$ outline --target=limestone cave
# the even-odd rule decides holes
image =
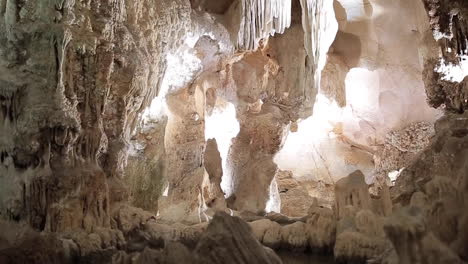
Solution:
[[[0,264],[101,264],[321,264],[468,264],[468,110],[468,33],[468,0],[0,0]]]

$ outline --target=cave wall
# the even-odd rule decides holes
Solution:
[[[193,215],[192,219],[196,219],[196,215],[208,210],[207,200],[212,200],[205,190],[214,189],[208,188],[207,173],[203,167],[202,157],[205,146],[203,139],[207,128],[206,124],[217,104],[231,104],[235,107],[237,120],[239,124],[239,133],[233,140],[224,161],[222,186],[229,207],[236,210],[264,211],[271,195],[271,191],[278,193],[271,183],[277,168],[272,158],[281,146],[289,124],[301,117],[308,117],[312,111],[316,89],[314,77],[316,73],[315,61],[316,55],[310,54],[306,44],[307,30],[311,30],[310,21],[301,19],[302,7],[299,1],[292,1],[291,12],[295,13],[292,21],[281,22],[287,15],[278,20],[275,13],[269,13],[268,8],[282,8],[279,4],[273,1],[265,5],[265,10],[255,8],[248,2],[234,3],[222,17],[213,16],[213,20],[222,28],[226,28],[230,39],[217,34],[208,38],[214,46],[203,44],[189,49],[200,61],[203,69],[191,69],[191,81],[168,93],[167,99],[169,118],[165,141],[169,159],[168,171],[169,191],[168,198],[163,198],[169,206],[165,210],[168,215]],[[220,50],[216,52],[216,45],[237,47],[238,52],[234,53],[230,50]],[[252,8],[252,17],[241,15],[240,29],[235,18]],[[179,166],[179,161],[188,159],[194,164],[184,169],[185,165]],[[242,28],[243,23],[250,23],[249,18],[256,27]],[[283,32],[285,34],[265,38],[270,34]],[[210,217],[202,213],[200,219]],[[232,36],[237,29],[240,34]]]
[[[430,34],[426,34],[424,61],[423,78],[425,82],[428,101],[434,107],[442,106],[445,115],[435,123],[435,135],[428,147],[423,150],[400,175],[391,191],[392,198],[398,207],[404,207],[388,223],[387,233],[397,251],[401,263],[410,263],[416,261],[431,263],[441,262],[450,263],[460,263],[467,260],[466,250],[467,216],[464,211],[457,209],[466,206],[466,183],[467,179],[466,166],[466,117],[464,99],[467,72],[463,70],[463,63],[466,52],[466,28],[467,5],[465,1],[423,1],[428,16],[422,22],[431,27]],[[455,72],[461,70],[458,78],[449,78]],[[409,233],[414,239],[399,239]],[[409,251],[406,246],[413,247]],[[416,222],[419,227],[414,229]]]
[[[433,131],[432,126],[436,119],[441,116],[441,112],[428,105],[422,76],[424,57],[433,52],[429,36],[432,40],[432,35],[424,6],[420,1],[337,1],[330,3],[337,26],[337,31],[324,28],[326,38],[331,38],[330,48],[321,53],[326,59],[322,67],[319,88],[313,115],[309,118],[298,122],[297,129],[289,134],[284,146],[276,156],[275,161],[281,169],[291,171],[296,179],[306,184],[310,182],[332,184],[357,169],[365,173],[368,185],[386,178],[389,172],[403,168],[427,143],[432,134],[428,133],[424,138],[415,137],[414,145],[401,151],[391,145],[392,137],[400,131],[408,131],[415,127],[430,127],[426,131]],[[399,155],[404,155],[406,159],[400,159]]]
[[[450,111],[463,113],[467,106],[467,82],[465,61],[468,52],[467,43],[467,24],[468,4],[464,1],[455,1],[451,2],[443,1],[423,1],[425,7],[429,15],[429,23],[438,46],[437,53],[425,58],[425,79],[426,91],[431,105],[435,107],[441,106]],[[458,73],[455,77],[453,73]]]
[[[109,226],[109,207],[112,202],[125,199],[125,191],[120,181],[126,164],[128,141],[138,119],[138,115],[158,92],[160,77],[165,69],[164,55],[177,45],[188,19],[190,7],[185,1],[89,1],[85,2],[65,1],[1,1],[1,70],[2,74],[1,101],[1,140],[2,164],[0,168],[1,192],[1,216],[8,219],[28,221],[34,228],[41,230],[60,231],[73,228],[91,229],[97,226]],[[159,5],[166,5],[165,9],[155,8]]]
[[[239,134],[234,138],[227,158],[231,170],[232,186],[233,192],[227,199],[231,209],[259,212],[264,211],[268,203],[279,204],[279,197],[273,180],[277,170],[277,166],[273,160],[274,156],[280,149],[288,132],[290,124],[300,118],[309,116],[312,111],[316,89],[314,76],[316,69],[312,60],[316,57],[308,54],[307,38],[309,37],[301,19],[301,7],[297,1],[292,6],[293,18],[291,25],[283,34],[272,37],[258,51],[244,55],[242,59],[230,65],[230,79],[236,91],[237,117],[239,121],[240,129]],[[278,204],[275,209],[279,211]]]
[[[466,53],[467,4],[464,0],[384,1],[335,1],[339,31],[326,60],[324,55],[331,44],[326,33],[334,29],[334,21],[327,19],[323,1],[268,1],[264,7],[253,1],[166,1],[162,0],[56,1],[2,0],[0,7],[0,218],[25,223],[37,230],[57,232],[49,236],[2,223],[0,243],[0,260],[5,259],[5,245],[21,236],[33,238],[15,258],[28,259],[27,249],[37,247],[33,258],[45,251],[52,257],[60,251],[98,259],[110,258],[117,263],[138,259],[142,262],[168,258],[168,262],[190,258],[190,251],[183,246],[165,242],[182,241],[195,247],[196,258],[223,263],[226,250],[233,256],[256,256],[264,262],[280,263],[275,255],[253,239],[254,235],[267,246],[302,251],[306,249],[332,251],[339,261],[361,261],[373,258],[376,263],[462,263],[467,261],[468,213],[461,209],[468,205],[466,75],[463,70]],[[391,190],[383,183],[380,191],[371,196],[364,173],[356,171],[347,176],[342,170],[335,179],[328,170],[319,182],[300,183],[291,172],[279,171],[274,158],[285,143],[285,136],[301,128],[297,121],[308,117],[326,97],[341,107],[359,100],[362,91],[369,93],[363,108],[356,107],[350,122],[330,126],[337,140],[353,150],[345,148],[336,165],[372,167],[364,152],[376,154],[376,166],[385,172],[405,165]],[[222,156],[218,142],[207,138],[207,121],[216,108],[233,107],[239,127],[226,156]],[[152,213],[127,205],[129,201],[138,205],[134,191],[140,189],[126,182],[132,173],[155,177],[155,194],[168,187],[160,201],[153,196],[140,204]],[[429,104],[444,109],[444,116],[432,126],[435,111],[426,107],[419,73],[423,76]],[[215,211],[241,215],[226,207],[248,212],[254,233],[239,219]],[[195,223],[215,219],[209,224],[168,226],[159,219]],[[265,210],[278,210],[282,207],[295,219],[274,213],[260,218]],[[347,85],[362,78],[366,85]],[[451,77],[454,70],[461,70],[461,76]],[[373,153],[376,141],[382,149]],[[323,199],[311,199],[313,191]],[[162,251],[155,251],[162,244],[167,248]],[[402,23],[393,23],[403,14]],[[410,48],[401,50],[401,43]]]

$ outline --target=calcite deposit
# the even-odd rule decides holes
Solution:
[[[169,263],[250,264],[308,263],[317,256],[338,263],[439,264],[468,263],[468,101],[468,1],[462,0],[89,0],[0,0],[0,263]]]

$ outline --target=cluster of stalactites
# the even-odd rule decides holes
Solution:
[[[291,24],[291,0],[241,0],[241,21],[238,38],[238,49],[251,50],[258,48],[260,40],[276,33],[282,34]]]
[[[321,49],[320,45],[321,41],[321,24],[325,23],[323,16],[317,15],[322,11],[323,7],[323,0],[301,0],[302,12],[302,22],[305,34],[305,46],[307,53],[312,61],[312,65],[318,66],[320,58],[321,53]],[[315,84],[318,88],[319,80],[319,76],[315,76]],[[315,75],[319,74],[316,70]]]

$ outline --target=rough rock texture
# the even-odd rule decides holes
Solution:
[[[341,180],[336,190],[336,196],[342,199],[341,192],[346,199],[333,209],[319,206],[317,199],[309,209],[307,215],[301,218],[292,218],[286,219],[278,215],[254,221],[250,223],[256,238],[264,244],[276,249],[314,252],[330,254],[332,252],[337,260],[345,263],[353,261],[359,263],[378,258],[392,248],[390,240],[386,236],[384,230],[384,221],[392,212],[390,197],[382,195],[379,199],[371,198],[361,172],[356,172]],[[367,201],[368,207],[363,205]],[[389,208],[383,209],[389,204]]]
[[[295,179],[290,171],[281,171],[279,170],[275,176],[280,196],[281,204],[280,212],[285,215],[292,217],[299,217],[307,215],[308,210],[314,201],[314,197],[310,195],[304,183],[301,184]]]
[[[261,109],[250,108],[248,102],[254,103],[259,100],[262,93],[269,80],[274,80],[273,76],[277,74],[278,66],[276,62],[271,59],[262,52],[258,52],[246,55],[244,59],[232,65],[232,77],[237,87],[237,93],[242,104],[237,112],[239,120],[240,132],[234,139],[228,155],[233,181],[233,193],[228,199],[228,203],[232,209],[241,210],[260,211],[265,209],[269,194],[269,188],[276,171],[276,165],[273,161],[273,156],[279,149],[282,139],[283,128],[281,112],[277,106],[269,105],[270,111],[266,110],[267,105],[260,105]],[[255,188],[257,194],[251,193]],[[257,89],[250,89],[251,85]]]
[[[209,178],[204,167],[204,159],[206,128],[206,116],[216,99],[217,92],[213,88],[222,86],[220,72],[223,68],[223,61],[232,55],[233,49],[227,30],[220,22],[221,18],[216,16],[198,12],[192,12],[190,33],[184,36],[184,44],[167,58],[169,64],[165,74],[162,86],[163,92],[158,100],[154,101],[151,108],[160,109],[159,103],[163,105],[162,115],[167,115],[168,121],[165,131],[164,144],[167,153],[166,160],[165,179],[168,183],[167,192],[160,201],[160,215],[167,220],[195,222],[206,221],[209,217],[203,214],[207,207],[205,199],[209,194],[203,193],[210,184]],[[158,111],[149,110],[149,115],[158,116]]]
[[[371,197],[369,191],[369,186],[365,183],[363,174],[358,170],[337,182],[335,189],[336,205],[334,209],[337,221],[336,226],[336,235],[333,252],[336,259],[341,262],[352,261],[360,262],[369,260],[380,257],[390,246],[390,241],[386,237],[384,231],[384,219],[392,213],[392,203],[385,184],[379,197]]]
[[[5,190],[2,194],[2,215],[15,220],[27,218],[38,229],[60,230],[70,228],[83,227],[89,230],[95,226],[110,226],[109,212],[115,201],[127,200],[127,191],[121,179],[125,171],[129,185],[131,202],[154,212],[159,209],[174,213],[173,220],[186,217],[192,221],[201,221],[201,215],[210,199],[205,190],[207,184],[204,166],[204,111],[217,100],[209,97],[219,93],[242,109],[247,101],[241,84],[234,92],[213,92],[212,84],[208,83],[216,72],[219,81],[231,78],[231,69],[239,57],[224,65],[220,61],[233,51],[226,28],[219,21],[224,19],[188,10],[189,2],[180,0],[167,5],[162,1],[145,1],[134,3],[115,1],[103,4],[66,2],[55,5],[51,3],[37,5],[31,2],[20,3],[9,1],[2,4],[5,30],[3,46],[5,47],[4,71],[5,81],[2,98],[2,147],[3,177]],[[272,40],[261,53],[262,61],[270,61],[272,67],[265,72],[279,72],[276,80],[267,80],[257,96],[266,105],[261,118],[275,116],[280,110],[280,126],[261,126],[267,130],[276,130],[275,144],[279,146],[286,124],[310,113],[315,89],[309,76],[315,65],[306,63],[311,54],[307,55],[308,43],[304,44],[304,29],[309,21],[302,21],[299,14],[290,33]],[[248,30],[247,38],[273,32],[282,33],[291,21],[291,12],[301,13],[299,1],[294,4],[272,1],[255,15],[259,20],[260,31]],[[140,126],[141,112],[155,96],[167,100],[168,119],[160,118],[161,123],[151,125],[147,122]],[[227,13],[227,20],[237,16],[228,10],[231,2],[225,1],[217,6],[209,1],[191,1],[192,7],[220,14]],[[187,68],[179,74],[187,74],[181,83],[177,83],[170,71],[175,51],[190,53],[180,62]],[[266,190],[261,202],[251,210],[264,210],[271,183],[271,176],[260,176],[259,185]],[[168,197],[159,205],[155,202],[162,191],[164,178],[169,182]],[[274,148],[265,159],[268,175],[276,167],[269,156],[275,153]],[[279,51],[291,44],[290,39],[297,39],[289,55]],[[243,1],[244,11],[238,16],[248,22],[247,1]],[[290,62],[290,54],[305,62],[299,66]],[[263,46],[267,41],[254,40],[252,47]],[[185,36],[186,32],[195,35],[196,43],[188,44],[192,40]],[[52,25],[53,37],[41,33]],[[55,54],[56,60],[45,58],[46,53]],[[225,82],[219,86],[229,90],[231,83]],[[129,150],[132,155],[130,166],[126,167]],[[55,72],[56,78],[49,78],[49,72]],[[241,110],[239,116],[240,121],[245,112]],[[151,188],[151,194],[141,194]],[[259,156],[254,148],[252,156]],[[41,111],[32,115],[32,109]],[[235,175],[244,175],[241,169]],[[187,21],[193,22],[189,30]],[[297,85],[289,88],[291,81]],[[165,6],[159,10],[153,6]],[[42,37],[34,36],[38,31]],[[216,196],[222,194],[218,188]],[[49,97],[55,100],[41,100]],[[12,177],[19,173],[22,177]],[[266,89],[268,96],[262,94]]]
[[[291,4],[292,0],[268,0],[264,1],[248,0],[242,0],[238,2],[241,19],[239,28],[237,44],[238,48],[247,50],[256,49],[259,47],[259,42],[267,38],[270,34],[273,35],[276,33],[282,34],[291,24]]]
[[[249,226],[239,218],[235,217],[231,217],[223,213],[217,213],[208,227],[206,232],[196,247],[195,252],[203,259],[202,263],[266,263],[282,263],[278,256],[271,250],[262,246],[256,239]]]
[[[125,176],[124,181],[127,185],[129,194],[129,202],[135,206],[155,213],[158,209],[158,201],[163,191],[165,181],[166,155],[164,145],[165,130],[167,123],[167,118],[160,119],[152,119],[145,121],[145,124],[138,126],[135,133],[130,142],[130,146],[131,150],[129,155],[128,164],[125,170]]]
[[[279,249],[297,252],[302,252],[305,250],[310,250],[314,252],[327,253],[332,252],[335,241],[336,231],[336,222],[335,215],[332,210],[328,208],[324,208],[314,204],[310,209],[308,215],[302,218],[293,218],[281,220],[281,218],[260,219],[249,223],[257,239],[265,245],[274,249]]]
[[[193,9],[201,9],[208,12],[218,14],[224,14],[229,8],[234,1],[235,0],[224,0],[216,1],[196,0],[190,0],[190,3]]]
[[[400,175],[391,191],[393,200],[400,208],[385,220],[385,232],[392,242],[396,253],[383,258],[386,263],[464,263],[467,259],[466,251],[467,217],[465,212],[458,209],[466,206],[467,158],[467,115],[463,114],[465,107],[465,73],[452,80],[456,74],[456,67],[463,67],[463,57],[466,53],[466,1],[435,1],[423,1],[430,19],[421,20],[421,25],[430,25],[432,29],[430,37],[426,37],[426,51],[422,54],[425,62],[424,77],[429,103],[436,107],[444,104],[447,113],[435,123],[435,136],[421,154],[415,157]]]
[[[314,202],[314,197],[310,196],[306,189],[303,187],[297,187],[284,193],[280,192],[281,206],[281,213],[291,217],[300,217],[306,215],[309,208]]]
[[[467,135],[466,130],[467,120],[466,115],[448,114],[436,123],[436,136],[431,145],[401,174],[391,192],[394,201],[398,202],[403,205],[417,204],[422,212],[418,216],[424,219],[421,236],[433,235],[437,245],[441,245],[444,254],[453,254],[448,250],[443,249],[448,246],[461,258],[466,261],[467,256],[461,248],[466,247],[466,212],[458,209],[466,205],[466,180]],[[411,253],[417,255],[420,253]],[[406,258],[408,256],[400,256]]]
[[[459,209],[468,206],[467,101],[467,2],[462,0],[331,1],[317,0],[156,0],[60,1],[0,0],[0,218],[9,222],[0,222],[0,263],[282,263],[270,248],[301,252],[307,251],[333,254],[339,262],[414,263],[463,263],[467,261],[468,213]],[[383,179],[392,169],[402,173],[390,190]],[[424,83],[429,104],[447,112],[436,124],[434,139],[432,124],[440,112],[425,105]],[[292,170],[286,174],[278,168]]]
[[[467,89],[468,82],[466,70],[464,70],[453,79],[453,75],[457,72],[457,67],[464,63],[468,50],[467,46],[468,32],[467,23],[468,25],[468,5],[467,1],[423,0],[425,7],[429,16],[429,21],[426,21],[431,27],[434,38],[437,42],[438,48],[434,47],[437,52],[425,55],[425,64],[424,79],[429,102],[432,106],[437,107],[443,105],[447,110],[458,112],[463,112],[468,106],[467,102],[468,98]],[[441,52],[442,58],[437,57]]]
[[[209,176],[209,181],[210,183],[208,187],[209,191],[203,191],[210,196],[204,198],[208,207],[222,210],[226,208],[226,203],[224,198],[224,194],[221,188],[221,182],[223,173],[222,166],[222,162],[218,147],[215,139],[209,139],[207,142],[205,151],[204,156],[204,160],[205,168]]]
[[[268,219],[262,219],[249,223],[252,229],[257,240],[264,244],[264,245],[274,249],[280,248],[282,239],[281,234],[281,229],[282,229],[281,225],[276,222],[272,221]]]
[[[374,155],[375,166],[376,179],[381,180],[381,181],[387,179],[387,175],[392,172],[399,171],[411,164],[412,160],[429,145],[430,141],[434,135],[434,128],[432,124],[428,123],[416,123],[399,131],[393,131],[387,134],[384,145]]]
[[[468,82],[468,78],[465,77],[461,83],[442,80],[444,74],[434,72],[434,68],[440,67],[442,65],[436,60],[428,60],[425,66],[425,72],[424,70],[426,89],[429,100],[429,103],[435,107],[439,107],[441,106],[451,111],[462,113],[468,106],[467,100],[468,100],[467,90]]]
[[[329,12],[327,4],[331,4],[338,24],[338,32],[322,23],[320,27],[323,32],[322,40],[331,39],[331,47],[320,54],[328,53],[321,69],[320,84],[313,115],[309,119],[297,121],[297,127],[289,133],[284,145],[274,159],[280,169],[292,171],[296,179],[302,182],[312,180],[333,184],[355,170],[362,170],[367,183],[382,182],[386,173],[379,168],[375,171],[374,157],[378,166],[395,162],[397,155],[381,155],[386,143],[387,134],[423,123],[433,124],[440,115],[440,111],[433,109],[427,104],[422,75],[423,69],[423,57],[427,54],[434,54],[432,34],[428,23],[420,22],[428,18],[422,2],[418,0],[412,1],[401,0],[393,1],[343,1],[324,1],[321,12]],[[427,144],[426,138],[415,138],[413,145]]]
[[[187,21],[190,6],[182,1],[89,1],[85,2],[63,1],[1,1],[1,64],[2,86],[0,90],[2,103],[0,148],[2,152],[2,163],[0,167],[1,195],[0,211],[3,218],[28,221],[37,230],[61,231],[73,228],[91,229],[98,226],[109,227],[110,202],[122,198],[120,178],[123,174],[127,156],[127,143],[140,111],[147,106],[158,90],[158,83],[164,69],[164,55],[181,40],[177,36]],[[166,9],[153,8],[157,5],[165,5]]]
[[[450,1],[444,0],[423,0],[425,6],[430,19],[429,22],[435,38],[441,46],[443,53],[443,57],[453,62],[456,58],[458,56],[467,54],[467,50],[468,30],[466,26],[468,22],[466,15],[468,11],[468,2],[461,0]]]
[[[346,213],[347,208],[352,207],[356,210],[370,210],[372,206],[367,184],[365,183],[364,176],[361,171],[357,171],[342,179],[336,183],[335,188],[335,198],[336,202],[335,207],[339,218],[344,217]]]
[[[409,208],[405,208],[386,220],[385,229],[386,234],[392,241],[398,256],[398,263],[406,264],[407,263],[464,263],[450,248],[439,240],[427,229],[425,217],[420,207],[410,207]]]
[[[283,35],[275,35],[262,50],[246,54],[238,58],[229,67],[228,75],[231,87],[236,89],[237,116],[240,127],[240,132],[234,139],[228,155],[228,160],[231,171],[232,186],[228,196],[228,204],[235,210],[249,210],[255,212],[263,211],[270,196],[270,186],[277,169],[277,165],[273,162],[273,158],[281,146],[289,123],[309,114],[313,105],[313,96],[316,88],[307,76],[313,70],[308,62],[308,56],[304,42],[304,32],[300,21],[296,15],[291,26]],[[300,7],[292,5],[293,14],[300,14]],[[305,62],[297,64],[297,61]]]
[[[383,230],[383,219],[380,217],[367,210],[361,210],[352,217],[351,216],[347,216],[340,220],[337,225],[337,232],[336,243],[334,249],[334,255],[337,260],[342,261],[364,261],[383,253],[385,248],[388,247]]]
[[[263,212],[267,207],[276,209],[279,205],[277,192],[273,180],[277,167],[272,159],[281,146],[289,123],[311,114],[316,88],[313,82],[314,65],[308,62],[311,55],[307,53],[308,47],[304,40],[304,29],[306,21],[301,20],[301,5],[296,1],[288,5],[288,1],[265,1],[265,5],[260,6],[257,1],[240,1],[233,4],[224,15],[225,20],[213,15],[212,19],[199,18],[212,30],[213,24],[225,29],[216,29],[214,38],[208,30],[204,31],[205,37],[194,44],[179,51],[186,52],[186,56],[176,55],[184,71],[178,71],[171,80],[182,78],[182,82],[171,82],[166,96],[169,120],[166,128],[165,145],[168,156],[167,179],[169,183],[168,196],[161,201],[161,216],[171,220],[203,221],[207,218],[203,213],[211,199],[206,192],[210,184],[206,177],[203,159],[205,144],[204,138],[208,133],[206,123],[216,108],[222,105],[233,105],[240,130],[230,146],[227,154],[222,154],[223,173],[221,185],[229,207],[236,210],[247,210],[255,212]],[[227,33],[236,32],[241,25],[238,41],[243,43],[245,51],[233,54],[232,43]],[[278,33],[284,31],[283,35],[276,35],[268,39],[262,35],[274,32]],[[290,20],[291,27],[285,30]],[[247,23],[258,18],[253,24]]]
[[[459,183],[458,187],[464,178],[460,178],[465,165],[466,140],[468,120],[467,115],[448,114],[437,122],[435,128],[436,134],[430,146],[423,151],[416,160],[402,172],[391,191],[392,197],[394,201],[404,204],[408,204],[413,193],[425,190],[425,185],[435,177],[446,177]]]
[[[308,217],[305,230],[308,235],[309,246],[313,251],[326,252],[331,252],[334,246],[336,234],[336,218],[334,212],[330,209],[321,207],[315,204],[309,208]]]
[[[37,233],[28,227],[2,222],[2,240],[0,244],[0,260],[5,264],[16,263],[113,263],[119,264],[130,263],[165,263],[169,264],[184,263],[283,263],[271,249],[262,246],[255,238],[248,224],[239,218],[220,213],[215,215],[210,225],[180,226],[170,226],[158,223],[153,219],[148,219],[124,235],[119,230],[103,229],[98,229],[91,233],[81,231],[61,233]],[[140,212],[133,214],[141,216]]]
[[[320,92],[325,96],[332,99],[340,107],[346,107],[346,86],[345,82],[346,76],[350,69],[348,65],[337,55],[333,54],[329,54],[327,58],[327,63],[324,68],[322,72],[321,84],[320,88]]]
[[[61,243],[56,238],[44,236],[40,236],[39,234],[31,234],[28,238],[18,239],[17,244],[8,246],[0,250],[0,261],[7,264],[18,263],[63,263],[67,260],[64,252],[60,251]]]

